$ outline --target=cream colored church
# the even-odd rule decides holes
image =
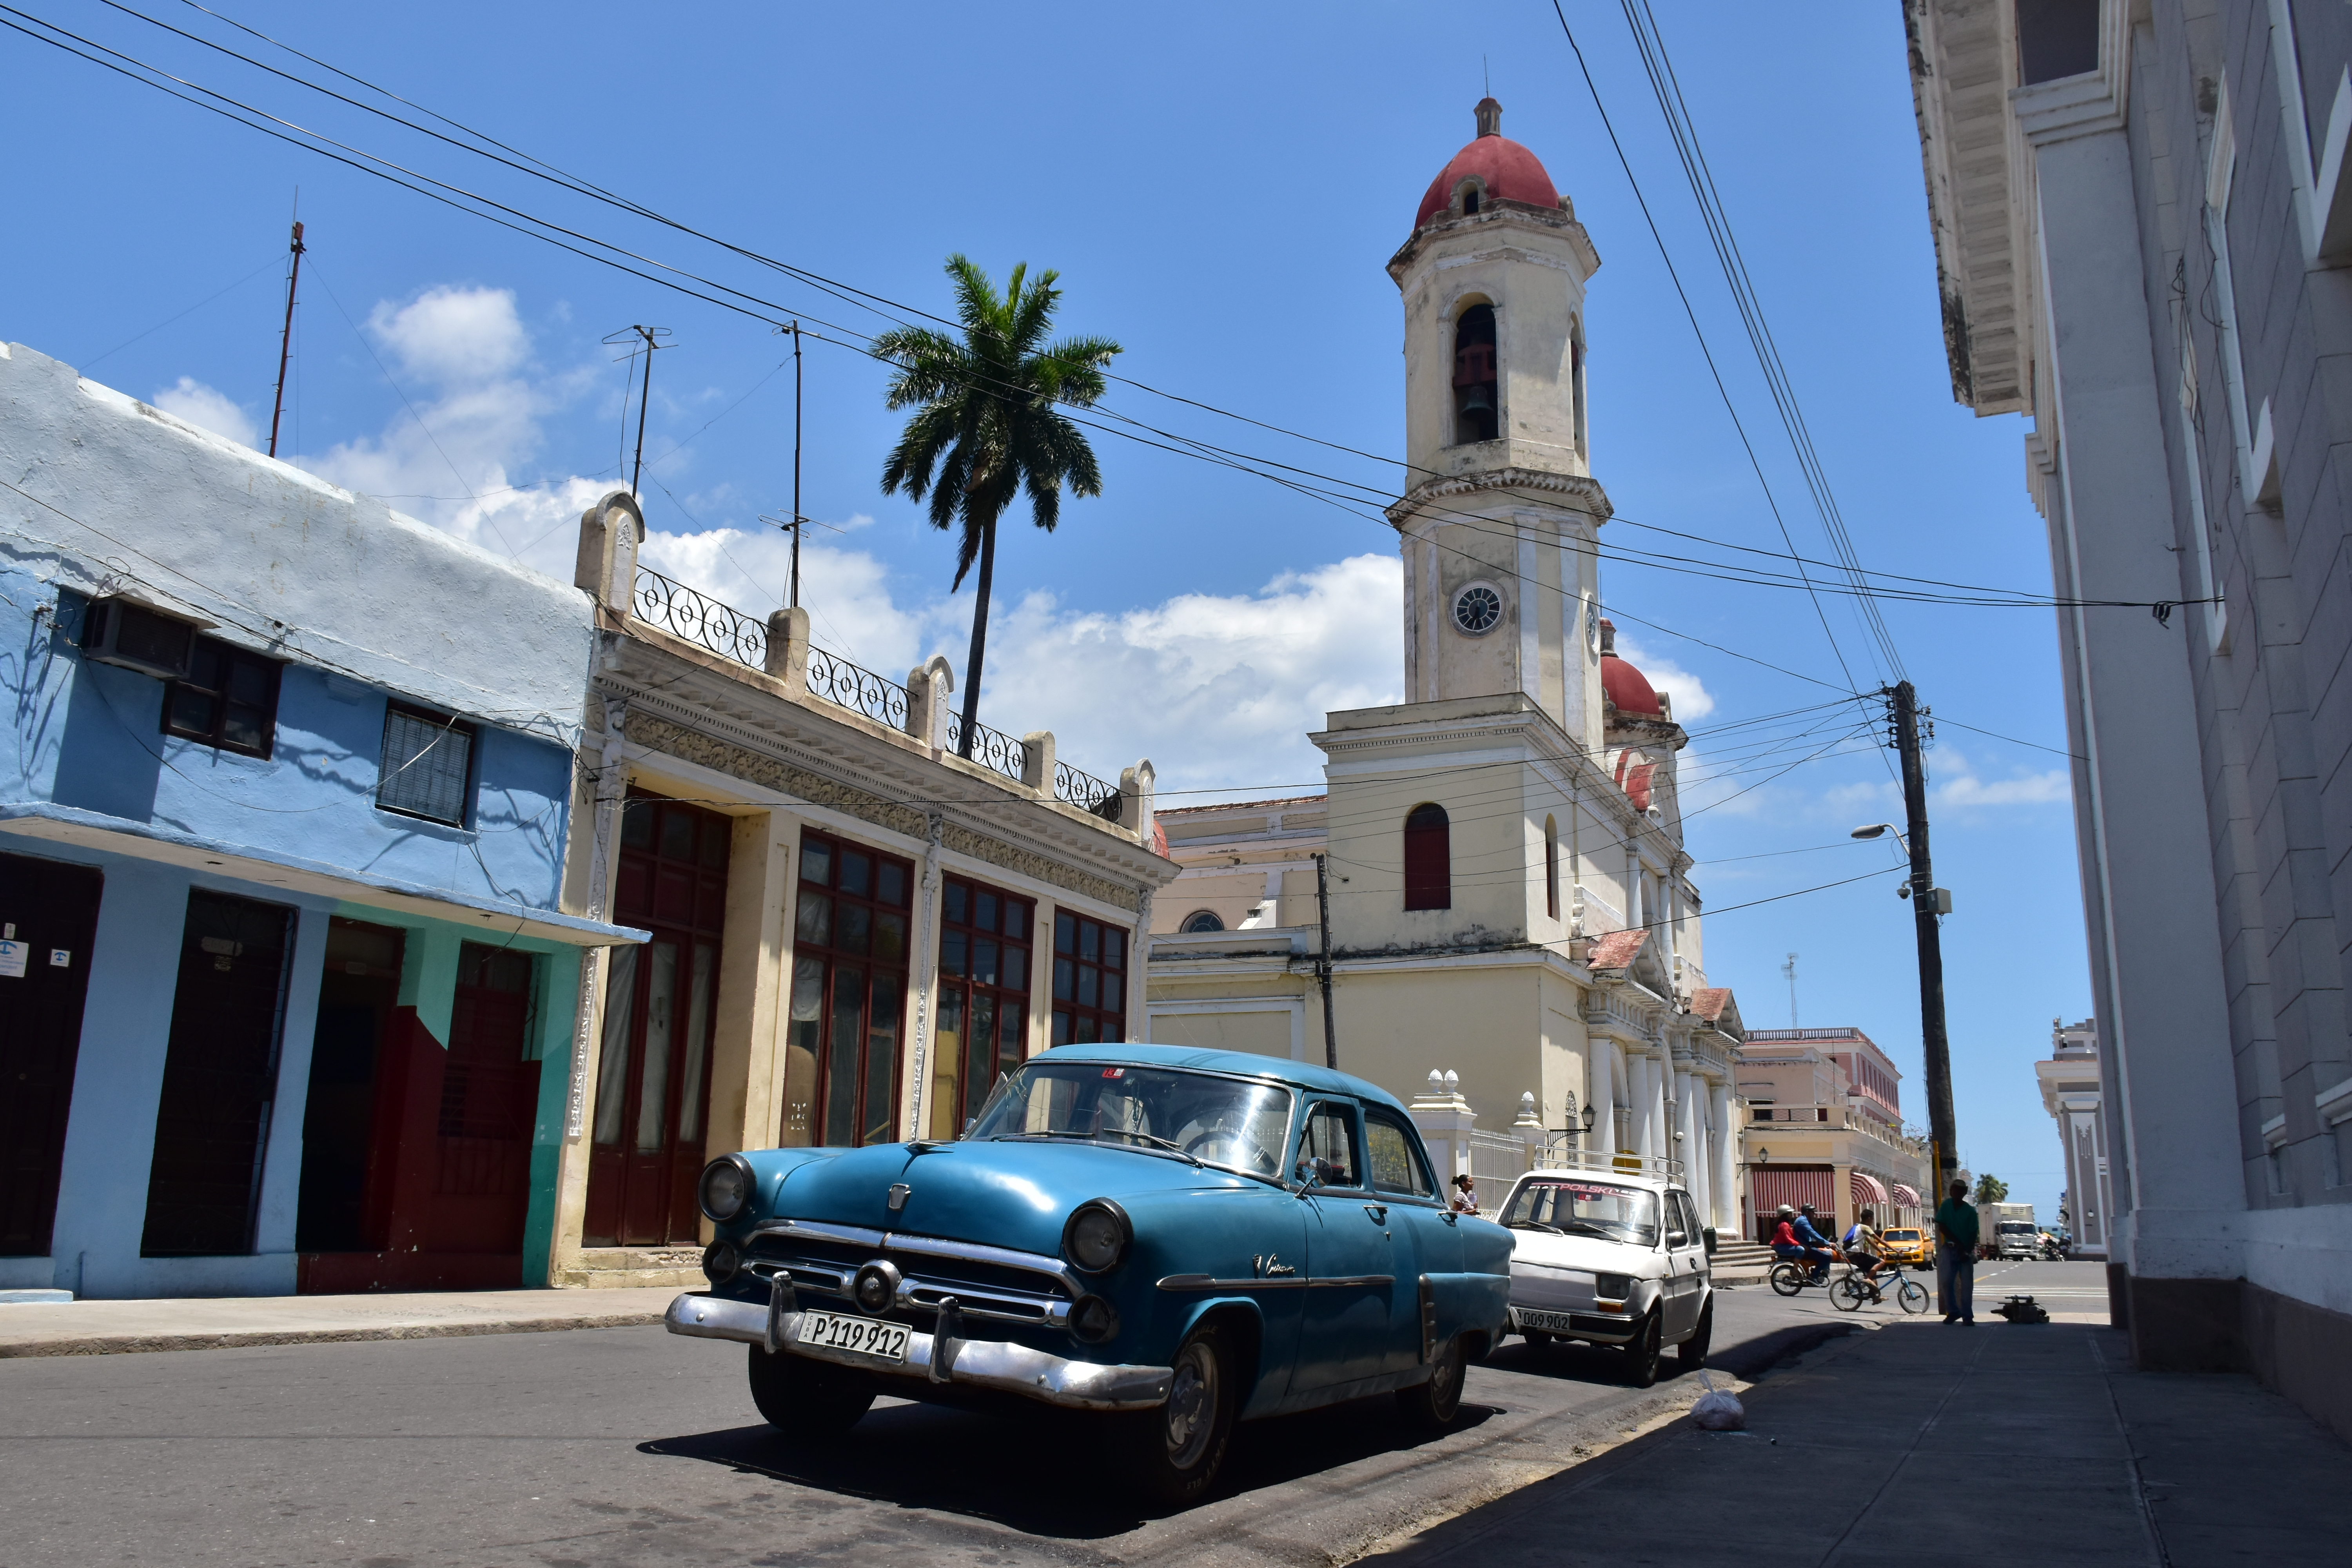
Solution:
[[[1329,714],[1312,740],[1326,754],[1324,795],[1159,812],[1179,879],[1155,897],[1148,986],[1150,1039],[1326,1059],[1316,856],[1326,856],[1331,964],[1329,1047],[1339,1067],[1413,1099],[1435,1070],[1454,1072],[1484,1130],[1507,1131],[1529,1094],[1537,1119],[1573,1145],[1679,1161],[1711,1224],[1739,1227],[1736,1009],[1727,990],[1706,986],[1692,859],[1684,850],[1676,770],[1685,738],[1665,699],[1614,649],[1597,589],[1596,542],[1612,507],[1591,468],[1587,420],[1586,286],[1601,262],[1588,234],[1532,152],[1499,134],[1500,106],[1490,98],[1476,106],[1477,132],[1428,186],[1410,237],[1387,264],[1403,300],[1409,454],[1421,480],[1388,510],[1403,553],[1405,703]]]

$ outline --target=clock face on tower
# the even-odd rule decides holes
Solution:
[[[1497,589],[1486,583],[1473,583],[1458,590],[1454,601],[1453,617],[1455,626],[1466,636],[1481,636],[1493,629],[1500,621],[1503,611],[1502,598]]]
[[[1601,647],[1601,620],[1596,603],[1588,598],[1585,623],[1585,634],[1589,651],[1591,657],[1598,658]]]

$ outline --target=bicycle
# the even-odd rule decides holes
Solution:
[[[1902,1311],[1910,1316],[1924,1313],[1929,1305],[1929,1293],[1920,1285],[1905,1275],[1901,1263],[1889,1260],[1884,1264],[1875,1291],[1858,1266],[1849,1264],[1845,1272],[1830,1286],[1832,1303],[1839,1310],[1857,1311],[1866,1301],[1884,1299],[1890,1290]]]

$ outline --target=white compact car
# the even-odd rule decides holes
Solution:
[[[1513,1234],[1509,1327],[1533,1343],[1570,1340],[1624,1349],[1626,1381],[1643,1388],[1655,1383],[1663,1350],[1675,1346],[1679,1365],[1687,1372],[1704,1365],[1711,1336],[1713,1307],[1709,1260],[1717,1247],[1717,1232],[1701,1226],[1695,1203],[1672,1176],[1621,1167],[1601,1156],[1571,1156],[1559,1167],[1530,1171],[1517,1179],[1495,1217]]]

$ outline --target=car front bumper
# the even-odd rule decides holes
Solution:
[[[1523,1321],[1522,1311],[1538,1312],[1549,1318],[1566,1320],[1570,1326],[1566,1330],[1547,1326],[1538,1328],[1536,1331],[1606,1345],[1621,1344],[1632,1339],[1642,1325],[1641,1314],[1601,1314],[1593,1311],[1546,1307],[1526,1307],[1514,1303],[1510,1310],[1509,1331],[1524,1335],[1529,1327]]]
[[[1060,1406],[1097,1410],[1137,1410],[1161,1406],[1168,1398],[1174,1371],[1165,1366],[1099,1363],[1061,1357],[1008,1342],[949,1338],[943,1357],[935,1335],[910,1331],[906,1361],[895,1363],[860,1353],[797,1342],[802,1314],[795,1310],[772,1314],[769,1306],[692,1291],[677,1297],[665,1316],[665,1327],[672,1333],[693,1337],[730,1340],[908,1379],[993,1388]]]

